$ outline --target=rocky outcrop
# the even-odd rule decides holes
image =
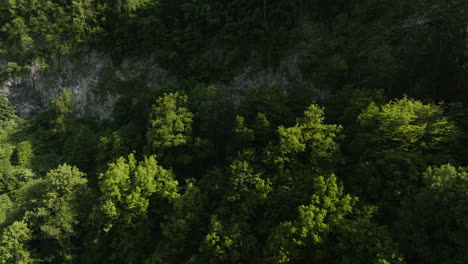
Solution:
[[[139,76],[145,75],[145,83],[149,86],[157,86],[168,81],[168,73],[158,65],[154,58],[139,59],[129,58],[124,59],[118,67],[114,67],[110,55],[102,52],[93,51],[74,57],[65,57],[42,69],[44,66],[37,62],[33,63],[31,72],[20,77],[8,80],[0,84],[0,88],[12,105],[19,116],[25,118],[29,118],[39,113],[55,99],[66,89],[73,95],[76,113],[78,117],[90,116],[99,121],[110,119],[114,104],[120,98],[118,94],[107,92],[97,92],[97,88],[103,76],[103,72],[111,68],[115,68],[115,77],[121,80],[127,80]]]
[[[16,112],[20,117],[29,118],[39,113],[66,89],[73,95],[76,113],[79,117],[90,116],[99,121],[111,118],[114,105],[119,98],[119,94],[112,93],[108,91],[96,91],[106,72],[112,71],[112,78],[123,81],[139,78],[147,87],[155,87],[174,79],[167,71],[160,67],[155,58],[151,56],[144,58],[124,58],[116,67],[112,62],[111,55],[95,51],[84,52],[81,56],[65,57],[46,67],[37,62],[33,64],[31,72],[18,78],[8,80],[0,84],[0,88],[4,93],[13,106]],[[302,82],[303,78],[298,66],[298,54],[285,58],[277,67],[264,68],[255,66],[255,60],[250,61],[235,74],[233,79],[229,83],[217,84],[224,87],[231,95],[234,101],[238,102],[248,89],[262,85],[280,85],[287,88]]]
[[[23,76],[25,77],[7,80],[7,81],[0,85],[0,87],[8,100],[9,100],[15,111],[17,115],[24,118],[28,118],[33,116],[41,112],[44,106],[39,91],[35,89],[35,81],[34,77],[30,76]]]
[[[235,74],[233,80],[226,85],[226,90],[230,93],[234,101],[237,102],[247,93],[248,89],[258,87],[262,85],[269,85],[267,86],[280,85],[283,87],[288,88],[296,83],[302,82],[302,75],[298,66],[298,55],[292,55],[280,62],[278,66],[265,68],[263,67],[255,66],[255,60],[248,61],[243,68]]]
[[[55,99],[61,94],[64,89],[68,90],[73,96],[77,116],[91,115],[98,120],[109,119],[114,104],[118,96],[109,94],[102,96],[96,96],[95,89],[100,79],[100,72],[111,65],[111,61],[110,56],[97,52],[91,52],[87,55],[73,58],[67,57],[54,62],[54,64],[46,66],[42,65],[38,62],[33,63],[31,72],[20,77],[8,80],[0,85],[0,89],[4,92],[6,97],[11,103],[16,112],[20,117],[29,118],[39,113]]]
[[[310,80],[305,80],[299,66],[300,55],[297,53],[283,59],[276,67],[262,67],[256,66],[255,59],[253,58],[235,74],[231,82],[225,85],[219,84],[225,87],[232,97],[235,103],[238,103],[242,97],[246,95],[249,89],[258,87],[262,85],[272,86],[275,85],[279,85],[285,89],[285,92],[297,85],[306,86],[306,88],[312,91],[313,98],[309,98],[311,102],[324,102],[330,95],[329,90],[317,88]]]

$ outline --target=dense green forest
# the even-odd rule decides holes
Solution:
[[[0,73],[0,81],[16,78],[30,71],[34,61],[40,61],[43,69],[62,56],[78,56],[84,50],[98,50],[110,53],[115,64],[127,56],[155,56],[162,66],[176,76],[175,80],[157,87],[148,87],[136,78],[130,81],[108,80],[99,89],[120,94],[111,119],[105,122],[76,117],[72,94],[65,90],[39,115],[27,120],[18,117],[7,99],[0,96],[0,264],[57,263],[212,263],[467,264],[468,260],[468,19],[466,0],[313,0],[1,0],[0,5]],[[253,58],[259,67],[276,67],[281,59],[293,53],[299,56],[300,70],[306,81],[333,95],[325,100],[318,100],[310,87],[299,82],[289,88],[265,85],[251,88],[237,103],[219,84],[232,80],[234,71]]]

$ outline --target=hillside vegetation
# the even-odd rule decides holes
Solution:
[[[109,78],[98,86],[96,94],[119,93],[111,119],[100,123],[90,117],[77,118],[73,95],[65,89],[41,114],[27,120],[18,117],[6,96],[0,96],[0,264],[65,263],[193,264],[220,263],[281,263],[468,264],[468,84],[468,17],[466,0],[333,0],[262,0],[5,0],[0,2],[0,81],[13,80],[31,72],[33,65],[40,65],[42,72],[61,57],[80,57],[84,52],[95,50],[111,54],[115,66],[127,57],[154,57],[175,79],[170,82],[150,88],[138,77],[125,81]],[[250,87],[239,103],[219,85],[231,81],[235,72],[249,62],[260,68],[276,68],[283,58],[296,55],[303,80],[285,87],[279,85]],[[319,98],[316,91],[327,91],[329,98]]]

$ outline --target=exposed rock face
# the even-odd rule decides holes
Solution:
[[[156,60],[153,56],[143,59],[131,58],[127,58],[123,59],[115,74],[118,79],[123,80],[128,80],[136,77],[140,77],[144,82],[146,86],[151,87],[156,87],[174,79],[175,78],[170,77],[168,73],[165,69],[161,68]]]
[[[68,90],[73,96],[77,116],[83,116],[89,114],[98,120],[109,119],[113,104],[118,97],[114,95],[97,96],[94,91],[99,81],[101,71],[112,64],[110,57],[104,54],[96,52],[92,52],[87,55],[79,58],[64,58],[57,61],[52,65],[48,66],[45,70],[41,70],[41,65],[37,62],[32,64],[32,71],[28,74],[13,80],[9,80],[1,84],[1,88],[19,116],[25,118],[29,118],[37,114],[59,96],[64,89]]]
[[[81,117],[87,115],[91,116],[98,120],[108,119],[112,113],[113,105],[118,98],[118,96],[110,94],[99,96],[95,93],[95,89],[98,85],[102,70],[106,69],[112,65],[111,57],[102,53],[93,52],[80,58],[64,58],[53,65],[43,73],[38,72],[35,89],[40,90],[40,95],[43,105],[47,105],[61,94],[62,90],[67,89],[73,96],[77,115]]]
[[[90,116],[99,121],[110,119],[114,105],[120,95],[109,93],[97,93],[96,89],[102,77],[103,70],[114,68],[110,55],[96,51],[92,51],[79,57],[65,57],[55,62],[44,70],[40,70],[41,64],[33,63],[31,72],[19,78],[8,80],[0,85],[1,89],[13,106],[16,112],[20,117],[29,118],[39,113],[61,94],[62,90],[67,89],[73,96],[76,113],[79,117]],[[145,75],[145,83],[149,86],[158,86],[168,80],[168,73],[157,64],[153,57],[144,60],[130,58],[124,59],[115,72],[116,77],[121,80],[127,80],[137,76]]]
[[[26,76],[20,79],[11,79],[0,85],[0,87],[4,93],[6,97],[10,102],[14,108],[17,115],[24,118],[28,118],[40,113],[43,108],[43,105],[39,91],[35,89],[35,82],[33,77],[30,75],[28,79]]]
[[[0,84],[0,88],[12,104],[16,112],[20,117],[29,118],[39,113],[66,89],[73,95],[76,113],[79,117],[90,116],[99,121],[111,118],[114,105],[119,98],[118,94],[97,92],[96,89],[103,77],[103,73],[107,70],[112,69],[114,78],[124,81],[139,77],[148,87],[156,87],[173,79],[166,70],[160,67],[154,57],[140,58],[126,58],[117,66],[113,65],[111,55],[102,52],[92,51],[84,52],[82,56],[76,57],[65,57],[55,62],[42,71],[40,63],[34,63],[30,73],[16,79],[12,79]],[[275,68],[267,68],[253,67],[254,63],[247,62],[245,67],[235,74],[233,80],[227,84],[217,84],[226,88],[235,102],[238,102],[248,89],[264,85],[280,85],[286,88],[301,82],[303,78],[298,66],[298,55],[293,55],[285,59]]]
[[[259,68],[251,65],[255,65],[253,61],[247,63],[245,67],[240,70],[234,77],[232,81],[226,86],[227,91],[230,93],[234,101],[238,102],[241,97],[245,95],[248,89],[258,87],[262,85],[269,85],[267,86],[280,85],[283,87],[288,88],[295,83],[302,82],[302,75],[298,66],[298,55],[295,55],[288,57],[284,60],[275,68],[270,67],[268,68]]]
[[[249,89],[258,87],[262,85],[272,86],[275,85],[279,85],[286,90],[296,85],[306,86],[309,90],[313,91],[314,97],[309,99],[313,102],[323,102],[330,96],[330,92],[327,90],[317,88],[312,82],[308,82],[304,79],[301,71],[299,65],[300,56],[297,54],[293,54],[280,62],[278,66],[265,68],[255,67],[255,59],[249,62],[238,72],[234,76],[233,80],[226,85],[225,87],[232,97],[236,105],[244,95],[245,96]]]

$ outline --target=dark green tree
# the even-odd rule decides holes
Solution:
[[[468,174],[466,168],[456,168],[450,165],[443,165],[439,167],[429,167],[423,175],[424,186],[412,197],[408,198],[400,211],[400,216],[394,228],[394,232],[401,245],[401,249],[406,255],[409,262],[440,263],[463,263],[468,261],[468,244],[466,240],[468,233],[468,229],[466,223],[467,219],[468,181]]]
[[[349,183],[356,192],[363,198],[375,201],[382,199],[394,205],[404,196],[413,192],[420,182],[420,174],[428,164],[439,164],[451,159],[451,151],[457,139],[458,133],[455,124],[446,118],[441,106],[426,104],[416,100],[405,97],[381,106],[371,103],[357,118],[356,130],[348,149],[350,157],[349,161],[352,168],[348,170]]]
[[[344,193],[343,188],[337,181],[336,176],[331,175],[327,177],[316,177],[313,182],[313,187],[314,191],[310,198],[310,203],[298,207],[296,217],[289,221],[281,222],[269,236],[266,248],[266,263],[300,263],[306,261],[313,261],[317,246],[324,241],[326,237],[336,226],[341,224],[345,217],[351,212],[356,199]]]
[[[38,257],[41,259],[65,263],[69,263],[73,259],[76,248],[72,241],[78,237],[80,223],[84,220],[84,212],[87,202],[83,200],[89,193],[84,173],[80,172],[77,168],[64,164],[53,170],[49,171],[43,179],[39,179],[27,182],[18,192],[16,202],[19,204],[17,214],[27,223],[32,232],[32,238],[35,242],[33,245],[38,252]]]

